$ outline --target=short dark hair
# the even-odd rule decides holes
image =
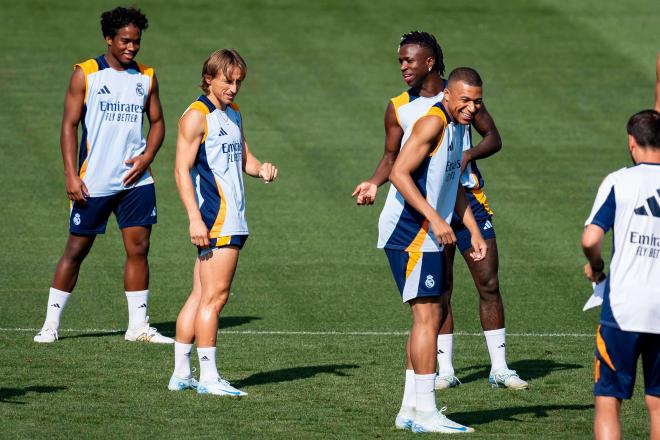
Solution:
[[[643,110],[633,115],[629,120],[627,124],[627,133],[632,136],[640,147],[647,148],[660,149],[660,112],[653,110]]]
[[[117,7],[111,10],[101,13],[101,28],[104,37],[109,37],[114,38],[118,30],[130,24],[135,25],[141,32],[148,28],[148,21],[145,15],[138,9],[133,7],[127,8],[121,7]]]
[[[437,72],[441,75],[444,75],[445,70],[444,59],[442,50],[435,37],[430,33],[419,31],[413,31],[402,35],[399,47],[409,44],[416,44],[420,46],[428,48],[432,51],[435,62],[431,70]]]
[[[448,78],[448,84],[456,81],[460,81],[465,83],[468,85],[476,87],[482,87],[483,83],[481,78],[479,74],[475,69],[468,67],[460,67],[453,70],[450,74]]]

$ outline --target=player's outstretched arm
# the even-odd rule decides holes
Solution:
[[[397,120],[396,113],[393,103],[390,101],[385,113],[385,143],[383,155],[372,176],[368,180],[358,184],[352,194],[356,199],[357,205],[371,205],[375,202],[378,187],[387,181],[393,165],[398,155],[401,142],[403,135],[403,131]]]
[[[602,242],[605,232],[600,226],[593,224],[588,224],[583,231],[581,242],[583,250],[588,262],[584,267],[585,276],[593,282],[598,282],[602,280],[605,268],[605,264],[601,254]]]
[[[181,200],[186,210],[189,220],[189,231],[192,244],[201,247],[206,247],[210,244],[208,229],[203,220],[196,200],[194,188],[190,172],[192,168],[203,137],[205,133],[205,117],[200,111],[192,109],[186,112],[179,122],[179,127],[177,139],[175,167],[175,179]]]
[[[84,74],[80,67],[76,67],[71,77],[69,85],[65,97],[60,139],[60,144],[64,165],[64,172],[66,180],[66,189],[69,199],[75,202],[85,202],[88,194],[88,190],[85,184],[78,174],[76,165],[77,149],[77,131],[82,115],[82,111],[84,104],[86,86]]]
[[[409,204],[427,219],[438,242],[442,244],[454,244],[456,240],[453,230],[428,202],[417,187],[412,176],[432,149],[436,146],[445,128],[445,121],[438,116],[430,115],[422,118],[417,121],[410,137],[401,150],[392,168],[389,179]]]
[[[470,232],[471,236],[471,240],[472,252],[470,252],[471,258],[475,261],[479,261],[485,258],[487,251],[487,245],[480,231],[480,229],[474,217],[465,193],[459,185],[455,206],[455,210],[462,222]]]
[[[656,64],[656,77],[655,98],[655,110],[659,112],[660,112],[660,52],[659,52],[657,57]]]
[[[502,146],[502,141],[498,130],[492,117],[487,110],[483,102],[480,111],[476,114],[472,125],[481,136],[482,140],[475,146],[463,152],[461,168],[461,174],[465,169],[470,160],[482,159],[490,156],[501,150]]]
[[[145,151],[140,155],[127,160],[125,164],[133,166],[124,177],[123,182],[126,186],[133,184],[141,177],[146,169],[150,166],[162,144],[165,134],[165,125],[163,112],[159,97],[159,87],[157,79],[154,73],[153,82],[145,110],[150,124],[149,131],[147,137]]]

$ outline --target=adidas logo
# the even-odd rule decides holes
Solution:
[[[229,134],[221,127],[220,129],[219,136],[226,136]]]
[[[99,90],[98,94],[102,95],[107,94],[111,94],[111,93],[107,86],[105,85]]]
[[[492,228],[493,227],[491,222],[489,221],[491,220],[487,220],[484,224],[483,230],[487,230]]]
[[[440,349],[438,349],[437,352],[439,354],[445,354],[443,353],[445,352]]]
[[[211,360],[206,356],[203,356],[200,360],[201,361],[207,361]]]
[[[141,304],[138,308],[140,309],[141,308],[147,308],[147,305],[145,303]]]
[[[660,205],[657,200],[655,196],[653,196],[646,199],[647,204],[651,215],[657,218],[660,218]],[[643,205],[633,210],[635,214],[645,216],[649,215],[645,205]],[[655,191],[660,195],[660,188]]]
[[[504,348],[506,347],[506,343],[502,343],[499,347],[498,345],[498,348]]]
[[[156,207],[154,207],[151,214],[151,217],[155,217],[157,214]]]
[[[53,303],[55,304],[51,304],[50,306],[56,308],[61,308],[59,304],[57,303]]]

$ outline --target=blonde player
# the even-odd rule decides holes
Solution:
[[[169,390],[197,389],[197,393],[239,397],[248,393],[237,389],[219,375],[216,364],[216,341],[219,315],[227,302],[240,251],[248,236],[248,228],[245,216],[245,201],[242,173],[261,178],[266,184],[277,178],[277,168],[269,163],[260,163],[251,152],[244,137],[242,116],[234,100],[247,73],[246,63],[234,49],[220,49],[211,54],[203,66],[200,86],[204,94],[188,107],[180,120],[176,156],[175,176],[180,196],[189,218],[190,241],[198,248],[198,258],[194,267],[192,292],[179,313],[176,326],[175,368],[168,385]],[[200,366],[200,382],[191,377],[190,358],[193,342],[196,342]]]

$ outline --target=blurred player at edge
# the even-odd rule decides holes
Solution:
[[[637,360],[641,355],[645,387],[645,398],[650,417],[650,439],[660,439],[660,113],[647,109],[632,116],[627,123],[628,147],[634,166],[616,171],[608,175],[601,184],[582,236],[582,246],[588,262],[584,267],[585,275],[593,282],[600,281],[606,268],[601,255],[601,246],[606,232],[613,229],[613,253],[606,283],[599,327],[597,331],[594,376],[595,415],[594,430],[596,439],[621,439],[620,407],[622,399],[631,399],[635,383]]]
[[[244,136],[242,116],[234,100],[247,73],[246,63],[234,49],[220,49],[211,54],[203,66],[200,86],[204,94],[191,104],[180,119],[176,154],[175,177],[180,196],[189,218],[189,230],[191,242],[198,247],[198,257],[194,266],[192,291],[177,317],[175,344],[175,368],[168,385],[171,391],[196,389],[198,393],[235,397],[248,395],[233,386],[219,375],[216,364],[216,342],[219,316],[228,299],[240,252],[248,236],[248,228],[245,216],[245,199],[242,173],[261,178],[266,184],[277,178],[277,168],[269,162],[260,163],[250,150]],[[191,375],[190,354],[195,340],[200,364],[200,378],[198,383]]]
[[[504,309],[499,287],[498,270],[499,262],[494,228],[492,222],[492,213],[482,190],[484,183],[475,160],[488,157],[501,149],[501,138],[492,118],[483,104],[471,124],[482,136],[482,142],[471,148],[470,130],[465,131],[468,137],[462,157],[462,182],[473,212],[490,251],[485,259],[477,262],[469,258],[470,248],[470,233],[455,217],[452,226],[457,236],[459,248],[469,268],[480,296],[480,317],[491,361],[489,380],[492,386],[503,386],[518,389],[528,388],[528,384],[509,368],[506,361],[506,347]],[[442,51],[434,36],[425,32],[412,32],[402,36],[399,51],[400,68],[404,81],[412,88],[391,100],[385,112],[385,147],[383,156],[370,179],[357,185],[353,193],[358,205],[369,205],[374,203],[378,187],[387,181],[388,175],[401,147],[410,135],[414,123],[433,105],[442,99],[446,81],[442,77],[445,68]],[[455,375],[453,364],[453,315],[450,303],[448,317],[438,336],[438,376],[436,380],[436,390],[457,386],[461,383]],[[446,255],[449,265],[449,298],[451,299],[453,284],[452,268],[456,246],[447,246]]]
[[[444,255],[444,246],[456,243],[456,238],[449,224],[455,210],[472,233],[470,258],[480,260],[485,257],[487,248],[463,191],[459,190],[460,164],[466,127],[480,108],[482,101],[482,82],[477,72],[469,68],[459,68],[450,74],[442,101],[433,105],[417,121],[393,165],[389,178],[392,184],[379,219],[378,247],[384,249],[403,302],[408,303],[412,314],[412,326],[406,350],[406,377],[401,409],[396,417],[395,426],[400,429],[410,429],[414,432],[472,432],[472,429],[449,420],[436,406],[434,389],[436,364],[435,352],[438,332],[447,317],[448,301]]]
[[[104,234],[111,211],[115,214],[121,232],[126,253],[124,284],[128,303],[129,321],[125,340],[158,343],[173,343],[173,339],[162,335],[149,325],[147,313],[149,274],[148,256],[151,228],[157,219],[154,183],[149,167],[163,142],[165,127],[154,70],[135,61],[140,46],[142,33],[148,26],[147,18],[137,9],[118,7],[101,15],[101,29],[108,48],[105,55],[76,64],[65,98],[60,141],[66,179],[66,188],[71,204],[69,227],[70,233],[63,255],[57,265],[49,296],[45,321],[41,331],[34,338],[34,342],[49,343],[57,340],[61,314],[76,284],[81,265],[91,248],[97,234]],[[82,121],[82,136],[76,169],[77,130]],[[146,141],[142,132],[144,112],[150,124]]]

